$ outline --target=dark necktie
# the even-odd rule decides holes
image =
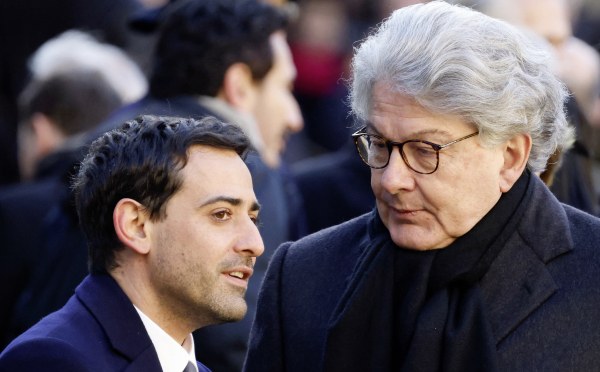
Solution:
[[[196,372],[196,368],[195,370],[193,363],[192,365],[192,362],[188,362],[187,366],[186,367],[183,371],[184,372]]]

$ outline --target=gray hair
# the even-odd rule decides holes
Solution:
[[[518,134],[529,134],[532,139],[532,148],[527,166],[534,172],[543,171],[550,155],[567,144],[572,134],[565,117],[564,103],[569,94],[566,87],[551,71],[552,56],[540,45],[509,24],[464,7],[439,1],[411,6],[396,11],[375,30],[355,51],[352,66],[350,101],[353,115],[361,121],[369,117],[371,89],[376,81],[384,81],[391,84],[399,93],[409,96],[432,113],[455,116],[475,126],[479,131],[479,143],[493,149]]]
[[[90,35],[77,30],[69,30],[43,44],[29,60],[29,68],[33,79],[42,81],[50,78],[54,75],[76,70],[99,73],[119,95],[124,104],[134,102],[142,98],[148,90],[147,80],[137,65],[118,47],[100,42]]]

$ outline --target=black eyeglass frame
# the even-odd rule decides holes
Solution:
[[[360,157],[368,166],[374,169],[382,169],[388,166],[392,151],[393,151],[393,147],[398,146],[402,159],[409,168],[415,172],[421,174],[432,174],[439,168],[439,151],[444,148],[461,141],[472,137],[478,134],[478,131],[443,145],[439,145],[425,140],[408,140],[404,142],[397,142],[389,141],[377,135],[365,133],[366,125],[351,135],[354,141]],[[409,163],[403,150],[403,145],[410,142],[417,142],[424,143],[432,147],[436,154],[436,164],[435,169],[430,172],[421,172],[414,169]],[[358,139],[363,136],[374,137],[382,141],[386,145],[388,152],[388,159],[384,166],[377,167],[370,165],[362,155],[359,146]]]

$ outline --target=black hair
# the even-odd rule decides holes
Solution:
[[[36,113],[44,114],[53,122],[64,135],[69,136],[92,129],[99,124],[115,110],[120,107],[122,103],[117,93],[100,73],[85,70],[75,71],[71,70],[55,74],[45,79],[34,79],[28,84],[19,97],[19,109],[20,121],[26,126],[29,122],[29,118]]]
[[[127,122],[120,127],[104,134],[90,145],[89,152],[83,161],[73,184],[77,210],[81,226],[87,237],[89,253],[89,269],[91,273],[107,273],[118,266],[115,257],[115,252],[124,248],[115,231],[113,223],[113,211],[119,201],[124,198],[130,198],[144,205],[151,220],[162,220],[165,216],[166,203],[180,188],[183,182],[178,172],[187,164],[187,151],[191,145],[201,145],[235,151],[244,161],[250,145],[249,140],[239,127],[221,122],[213,117],[206,117],[200,120],[145,115]]]
[[[287,27],[288,17],[284,12],[270,5],[254,0],[180,0],[168,5],[174,8],[163,22],[156,50],[154,71],[150,83],[150,91],[153,96],[161,98],[183,95],[201,95],[216,96],[222,85],[226,71],[232,64],[240,62],[248,65],[255,81],[261,81],[272,67],[274,57],[269,38],[274,33]]]

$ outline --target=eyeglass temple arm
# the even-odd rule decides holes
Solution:
[[[476,132],[458,139],[449,143],[442,145],[439,146],[439,149],[442,149],[453,144],[458,142],[469,138],[474,136],[478,134],[478,132]]]
[[[359,129],[350,136],[353,137],[357,136],[361,134],[367,134],[363,132],[366,128],[366,126],[363,126],[363,127]]]

